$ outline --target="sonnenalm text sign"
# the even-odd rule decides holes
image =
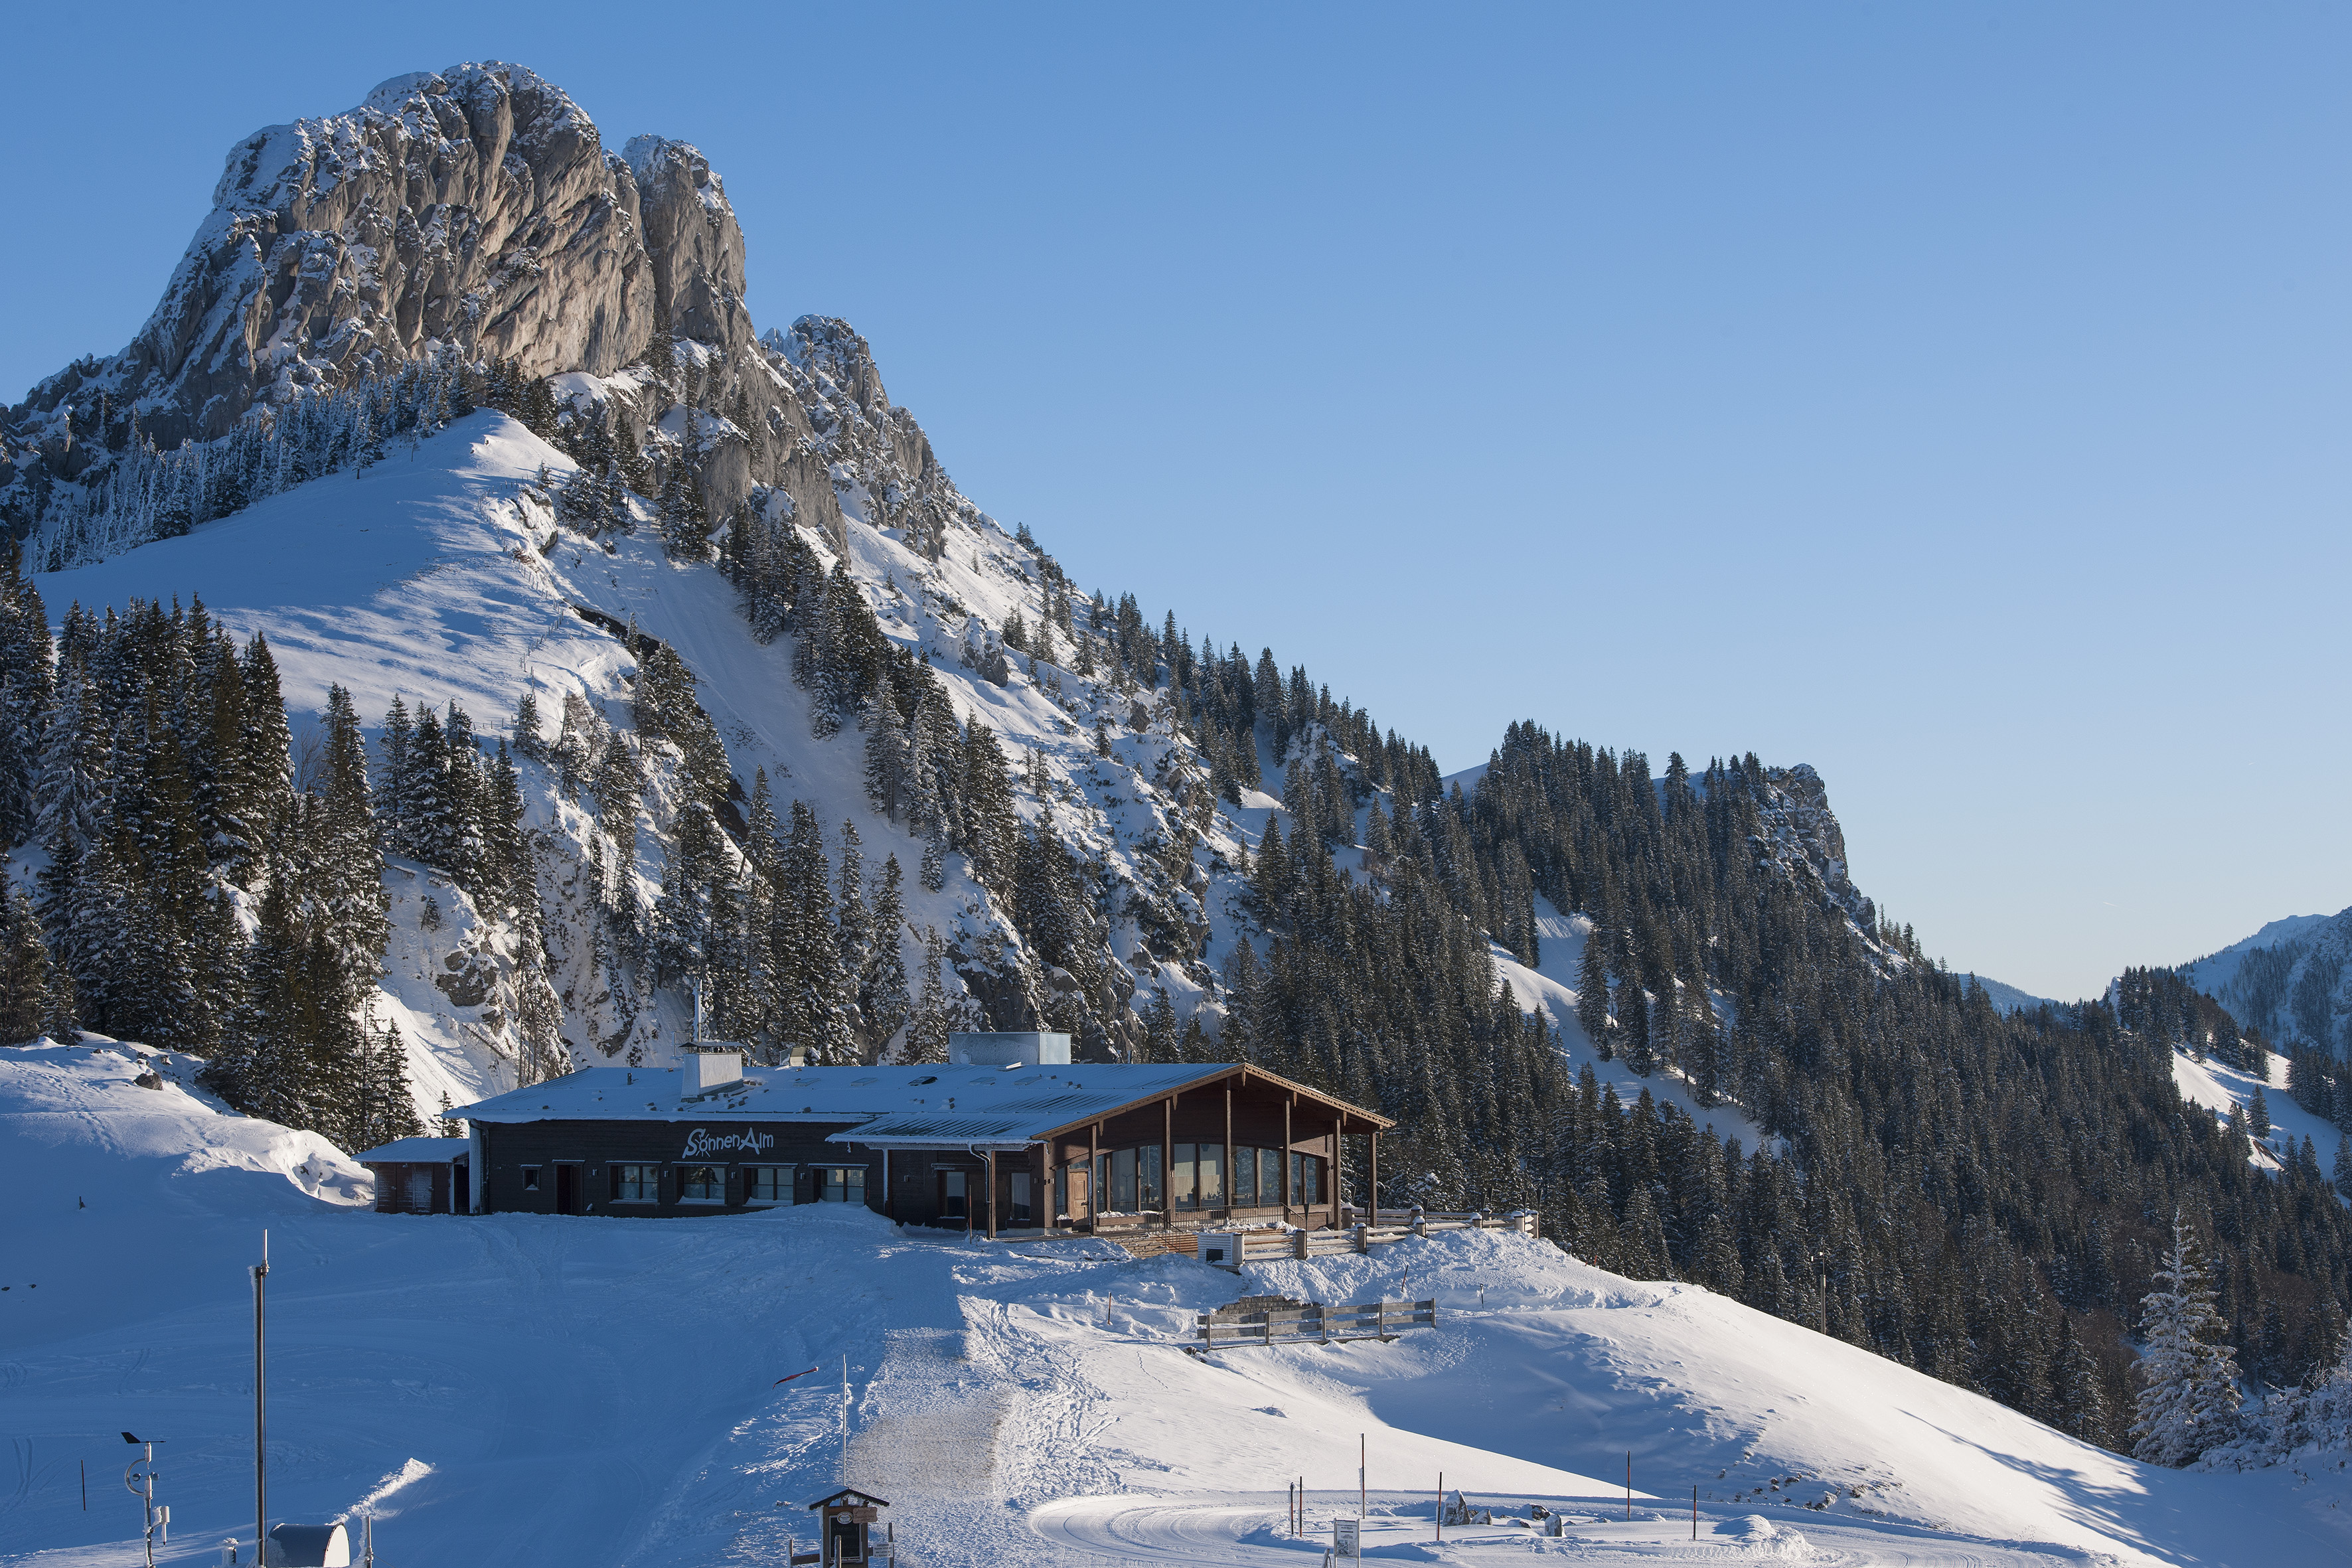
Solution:
[[[730,1152],[758,1153],[774,1146],[774,1135],[749,1128],[740,1132],[713,1133],[698,1127],[688,1136],[681,1159],[705,1159]]]

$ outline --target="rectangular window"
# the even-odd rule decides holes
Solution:
[[[659,1201],[658,1180],[659,1166],[654,1164],[621,1163],[613,1166],[613,1202],[655,1204]]]
[[[866,1173],[865,1167],[835,1167],[824,1169],[822,1173],[822,1184],[818,1195],[819,1201],[860,1204],[865,1203],[865,1186]]]
[[[1281,1184],[1282,1168],[1282,1155],[1280,1151],[1261,1147],[1257,1152],[1259,1180],[1257,1203],[1261,1206],[1277,1206],[1283,1203]]]
[[[680,1167],[678,1200],[682,1203],[719,1203],[724,1201],[725,1190],[723,1168],[710,1165],[691,1165]]]
[[[1189,1142],[1172,1144],[1171,1169],[1170,1203],[1178,1211],[1192,1211],[1199,1207],[1196,1184],[1196,1145]]]
[[[1034,1223],[1031,1174],[1025,1172],[1014,1172],[1010,1174],[1009,1225],[1017,1227],[1027,1227]]]
[[[746,1202],[758,1204],[792,1204],[794,1200],[793,1166],[746,1166]]]
[[[1160,1211],[1163,1205],[1162,1168],[1163,1150],[1160,1145],[1146,1145],[1137,1151],[1139,1164],[1139,1207],[1147,1211]]]
[[[1322,1168],[1325,1163],[1320,1156],[1306,1155],[1301,1157],[1303,1169],[1300,1203],[1305,1206],[1315,1206],[1323,1203],[1322,1187]]]
[[[940,1213],[942,1219],[961,1220],[967,1217],[967,1179],[965,1172],[950,1170],[940,1173]]]
[[[541,1167],[534,1165],[520,1166],[523,1191],[537,1191],[541,1189]]]
[[[1222,1144],[1203,1143],[1199,1145],[1198,1183],[1200,1206],[1204,1210],[1223,1207],[1225,1204],[1223,1161],[1224,1151]]]
[[[1109,1209],[1116,1213],[1134,1213],[1139,1211],[1137,1183],[1137,1150],[1131,1148],[1114,1152],[1109,1157]]]
[[[1235,1148],[1233,1178],[1233,1203],[1235,1207],[1255,1206],[1258,1202],[1258,1169],[1257,1150],[1244,1146]]]

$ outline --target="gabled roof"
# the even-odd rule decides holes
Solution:
[[[677,1121],[706,1120],[716,1128],[733,1123],[817,1123],[835,1128],[828,1141],[888,1147],[1024,1147],[1049,1134],[1089,1123],[1172,1092],[1233,1078],[1254,1079],[1340,1110],[1354,1121],[1385,1128],[1391,1121],[1251,1066],[1200,1063],[1080,1064],[1002,1068],[950,1065],[751,1068],[742,1079],[698,1096],[685,1096],[680,1071],[592,1068],[451,1110],[451,1114],[494,1124],[556,1121]]]
[[[806,1509],[813,1510],[833,1505],[866,1506],[886,1508],[891,1506],[886,1500],[848,1488],[845,1488],[807,1504]]]

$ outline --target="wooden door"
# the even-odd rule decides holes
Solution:
[[[1065,1167],[1063,1173],[1066,1184],[1066,1205],[1064,1212],[1073,1222],[1087,1219],[1091,1215],[1090,1194],[1090,1173],[1083,1164]]]
[[[406,1208],[408,1212],[422,1214],[433,1213],[433,1172],[428,1166],[415,1166],[411,1168],[406,1184]]]

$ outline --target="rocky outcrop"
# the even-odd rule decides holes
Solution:
[[[639,137],[628,160],[607,152],[592,120],[562,90],[522,67],[491,63],[394,78],[350,113],[265,129],[233,148],[206,216],[152,317],[121,353],[69,366],[0,417],[0,448],[39,451],[51,478],[71,478],[139,429],[163,447],[222,435],[257,402],[454,346],[470,357],[514,357],[531,374],[580,370],[607,374],[635,359],[674,308],[684,331],[724,348],[750,347],[740,229],[707,161],[686,143]]]

